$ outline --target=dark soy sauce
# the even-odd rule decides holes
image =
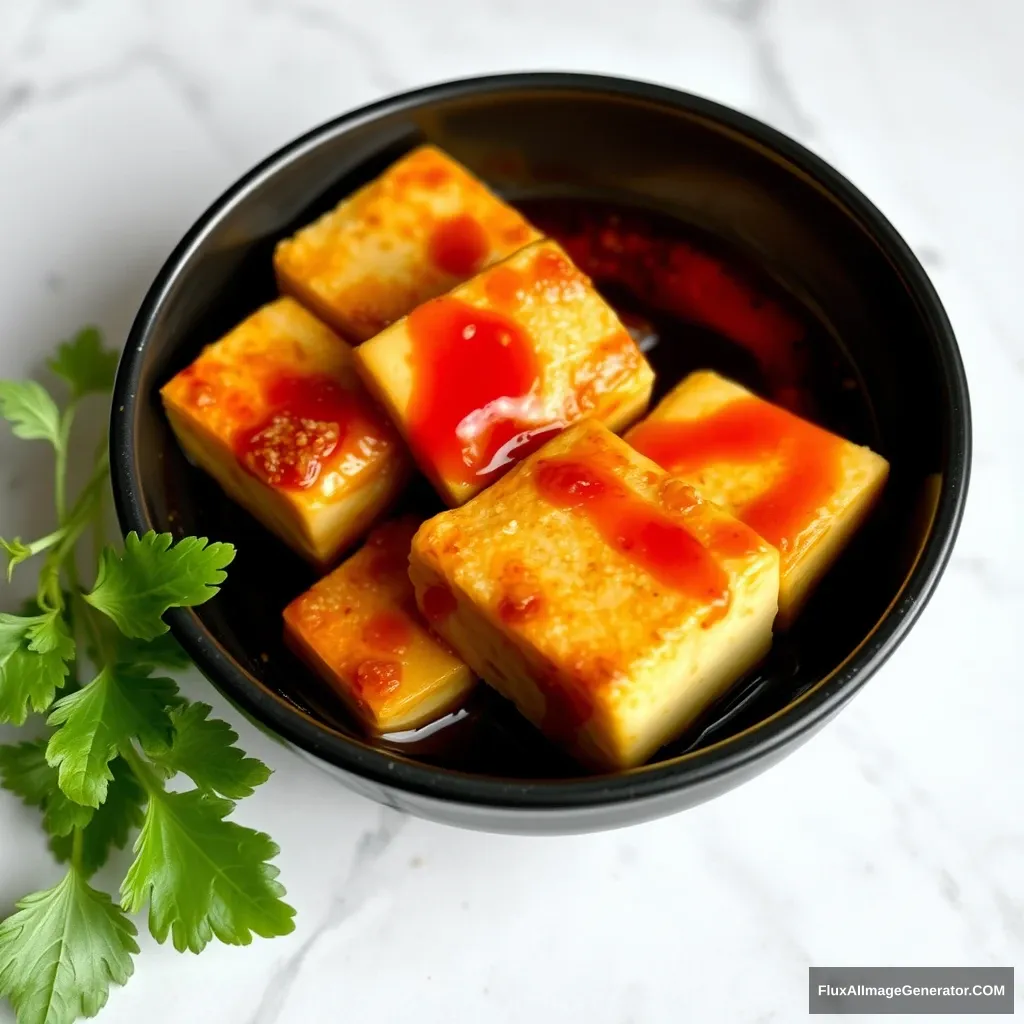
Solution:
[[[621,316],[654,367],[656,378],[654,403],[693,370],[712,369],[851,440],[880,450],[869,403],[841,344],[812,314],[766,273],[718,241],[660,214],[593,201],[562,198],[526,200],[516,204],[538,228],[559,242]],[[838,665],[879,618],[891,590],[873,569],[892,547],[884,503],[821,585],[792,631],[777,635],[768,659],[715,704],[691,730],[661,750],[653,761],[675,756],[733,735],[785,706]],[[213,536],[234,540],[241,551],[261,551],[260,564],[252,566],[239,556],[224,593],[266,641],[266,650],[252,660],[251,670],[297,706],[351,735],[360,733],[338,698],[280,643],[280,608],[315,580],[310,570],[208,484]],[[492,689],[480,684],[463,707],[423,729],[370,741],[377,746],[429,764],[486,775],[520,778],[564,778],[585,774]],[[432,489],[421,479],[413,484],[402,505],[425,518],[443,509]],[[273,580],[262,574],[273,565]]]

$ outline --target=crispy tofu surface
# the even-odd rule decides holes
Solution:
[[[265,305],[216,342],[205,348],[195,361],[164,385],[160,393],[171,425],[184,451],[234,499],[311,562],[325,567],[362,534],[396,497],[408,475],[409,463],[403,444],[382,410],[367,393],[355,371],[352,350],[343,340],[289,297]]]
[[[357,349],[356,356],[363,377],[404,434],[419,465],[449,506],[463,503],[567,425],[587,415],[601,420],[613,430],[623,429],[647,408],[654,372],[617,316],[555,242],[535,242],[440,298],[429,301]]]
[[[704,497],[730,511],[779,549],[781,556],[780,627],[790,626],[812,592],[869,513],[883,489],[889,470],[887,461],[866,447],[858,446],[756,396],[739,385],[712,372],[696,372],[680,383],[646,418],[625,436],[633,447],[690,484]]]
[[[696,719],[707,706],[768,652],[778,600],[778,553],[759,536],[632,449],[600,423],[589,418],[566,430],[469,503],[426,521],[414,537],[410,567],[419,606],[433,626],[481,677],[514,702],[529,720],[591,768],[610,770],[639,765]]]
[[[426,144],[410,152],[375,179],[275,248],[274,265],[281,290],[294,296],[349,339],[358,342],[371,337],[421,303],[444,292],[527,243],[540,237],[538,232],[459,163],[435,147]]]
[[[425,624],[417,610],[408,573],[408,551],[419,521],[404,517],[375,528],[363,546],[335,570],[289,604],[283,613],[287,643],[335,690],[369,731],[378,734],[416,728],[436,719],[461,702],[477,681],[467,666]]]

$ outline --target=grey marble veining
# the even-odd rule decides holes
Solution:
[[[377,824],[359,837],[356,843],[350,868],[334,887],[326,911],[319,924],[311,930],[303,943],[276,968],[264,990],[262,998],[251,1024],[273,1024],[278,1019],[292,989],[297,982],[310,951],[331,931],[356,912],[373,889],[373,872],[379,861],[407,820],[407,816],[383,805],[379,808]]]

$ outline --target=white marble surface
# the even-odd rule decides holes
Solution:
[[[489,70],[600,70],[671,83],[735,105],[791,133],[833,162],[883,208],[927,264],[958,332],[973,392],[976,446],[971,500],[956,555],[938,594],[899,652],[836,723],[776,769],[710,805],[661,822],[596,836],[542,840],[471,834],[405,818],[360,799],[241,722],[244,744],[274,765],[275,777],[244,807],[247,822],[272,832],[300,927],[291,938],[183,957],[145,938],[134,980],[112,996],[104,1022],[279,1024],[335,1020],[399,1022],[566,1020],[602,1024],[691,1021],[789,1022],[805,1015],[807,964],[1024,964],[1024,671],[1024,539],[1018,522],[1024,498],[1022,237],[1024,233],[1024,8],[1018,0],[661,0],[624,4],[619,0],[229,0],[0,0],[0,375],[33,373],[53,341],[92,320],[121,340],[151,276],[182,231],[224,186],[277,145],[338,112],[408,86]],[[32,814],[0,794],[0,908],[56,878]],[[0,440],[0,531],[27,534],[50,498],[29,445]],[[187,687],[237,720],[197,677]],[[124,858],[100,877],[114,885]]]

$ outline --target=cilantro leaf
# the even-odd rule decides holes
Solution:
[[[53,700],[57,690],[62,685],[67,673],[67,667],[57,654],[38,655],[19,645],[5,657],[0,655],[0,722],[23,725],[30,711],[45,712]]]
[[[191,666],[191,659],[171,633],[166,633],[149,640],[143,640],[118,634],[116,652],[117,662],[136,667],[144,666],[183,669]]]
[[[242,717],[255,729],[263,734],[263,736],[286,749],[291,749],[287,740],[271,729],[268,725],[257,718],[250,712],[228,696],[223,695],[234,711]]]
[[[0,415],[11,423],[13,432],[17,437],[30,440],[39,439],[48,440],[56,449],[62,445],[60,412],[56,404],[44,387],[34,381],[20,381],[0,380]]]
[[[68,458],[77,402],[83,396],[112,390],[119,354],[105,347],[99,330],[87,326],[61,345],[47,366],[69,386],[70,401],[60,406],[41,384],[0,380],[0,413],[18,438],[48,440],[56,454],[54,490],[58,527],[30,541],[0,538],[0,562],[6,562],[8,580],[16,565],[42,553],[35,601],[18,615],[0,614],[0,723],[22,724],[32,711],[47,713],[48,736],[0,747],[0,784],[39,811],[55,857],[71,863],[67,875],[56,887],[27,896],[0,926],[0,1003],[9,1000],[20,1024],[67,1024],[103,1009],[111,984],[127,982],[139,949],[125,908],[148,906],[150,927],[158,941],[199,952],[215,937],[232,944],[249,944],[254,934],[268,937],[292,932],[295,911],[286,904],[273,859],[279,850],[267,835],[228,820],[236,799],[250,795],[270,774],[268,767],[244,753],[231,726],[212,717],[210,706],[182,701],[172,680],[153,676],[158,667],[185,668],[189,661],[162,621],[168,609],[198,605],[216,595],[235,552],[233,546],[191,536],[174,544],[171,534],[129,534],[120,553],[111,547],[100,553],[92,592],[83,593],[74,570],[79,539],[92,523],[99,534],[108,459],[102,439],[90,480],[73,497],[68,494]],[[121,888],[121,907],[87,880],[137,832],[132,866]],[[83,688],[77,671],[74,626],[85,626],[91,640],[81,652],[96,664],[96,677]],[[190,776],[197,788],[186,793],[167,791],[164,780],[178,773]],[[65,578],[74,594],[61,593]]]
[[[35,617],[36,621],[27,628],[29,650],[42,654],[56,653],[65,661],[73,660],[75,655],[75,644],[64,618],[57,610],[50,610]]]
[[[82,833],[81,870],[88,877],[105,864],[113,848],[123,849],[131,836],[143,823],[146,794],[143,788],[125,761],[118,756],[110,764],[112,779],[109,783],[105,800],[98,809],[81,808],[92,815]],[[72,854],[72,836],[58,835],[51,831],[51,849],[59,861],[70,861]]]
[[[60,790],[55,771],[54,773],[54,788],[45,805],[44,828],[51,837],[70,837],[75,828],[85,829],[89,826],[94,816],[94,809],[73,802]]]
[[[120,355],[115,350],[103,348],[101,333],[94,327],[86,327],[79,331],[72,340],[63,342],[58,348],[57,355],[46,364],[52,371],[66,380],[72,386],[72,393],[75,398],[94,392],[107,392],[112,388]]]
[[[59,861],[71,860],[73,842],[72,833],[75,828],[82,829],[81,870],[88,878],[105,863],[112,848],[124,849],[132,832],[142,826],[146,793],[125,761],[118,756],[110,765],[112,776],[104,803],[97,810],[74,803],[59,788],[57,771],[46,760],[47,739],[41,738],[16,745],[0,746],[0,783],[30,806],[44,810],[43,825],[50,838],[50,847]]]
[[[43,809],[56,784],[56,773],[45,759],[46,738],[13,745],[0,746],[0,785],[16,795],[28,806]]]
[[[41,713],[48,708],[68,673],[68,662],[74,655],[74,644],[61,614],[55,610],[32,616],[17,616],[0,613],[0,721],[20,725],[24,724],[30,709]]]
[[[75,803],[67,798],[59,788],[57,771],[46,761],[45,753],[47,742],[46,737],[16,745],[0,747],[0,784],[21,798],[23,802],[44,811],[43,821],[44,829],[53,838],[69,837],[75,828],[87,828],[93,816],[93,809]],[[70,837],[67,841],[70,850]]]
[[[74,801],[96,809],[107,796],[108,783],[113,777],[108,763],[116,756],[119,747],[137,737],[145,743],[159,743],[171,731],[167,708],[177,700],[177,688],[173,681],[121,666],[116,668],[105,667],[92,682],[58,701],[48,719],[48,724],[57,728],[47,746],[47,760],[58,769],[60,789]]]
[[[121,888],[122,906],[130,913],[138,912],[149,899],[149,927],[157,941],[164,942],[170,933],[176,950],[201,952],[214,936],[226,943],[244,945],[251,943],[253,933],[267,938],[290,933],[294,928],[294,910],[281,900],[285,890],[276,879],[279,871],[267,862],[280,851],[268,835],[223,819],[235,808],[231,800],[203,795],[198,789],[182,793],[166,792],[151,798],[143,828],[135,847],[136,857]]]
[[[168,631],[168,627],[161,617],[168,608],[198,605],[213,597],[226,576],[222,569],[232,561],[235,552],[232,544],[210,543],[204,538],[188,537],[173,545],[171,534],[160,534],[150,531],[141,538],[133,531],[126,537],[124,550],[119,556],[111,547],[104,550],[95,588],[85,598],[91,605],[108,615],[127,636],[150,640]]]
[[[19,1024],[70,1024],[81,1016],[95,1016],[106,1004],[111,983],[124,984],[133,972],[132,954],[139,953],[135,927],[106,894],[91,888],[80,873],[73,869],[54,888],[27,896],[17,904],[17,912],[0,925],[0,993],[8,998],[17,1013]]]
[[[183,772],[203,791],[237,799],[251,795],[255,789],[269,778],[270,770],[259,760],[247,757],[236,744],[238,737],[228,723],[208,717],[213,709],[205,703],[195,703],[172,709],[173,738],[170,744],[148,747],[146,751],[152,761],[168,774]]]

